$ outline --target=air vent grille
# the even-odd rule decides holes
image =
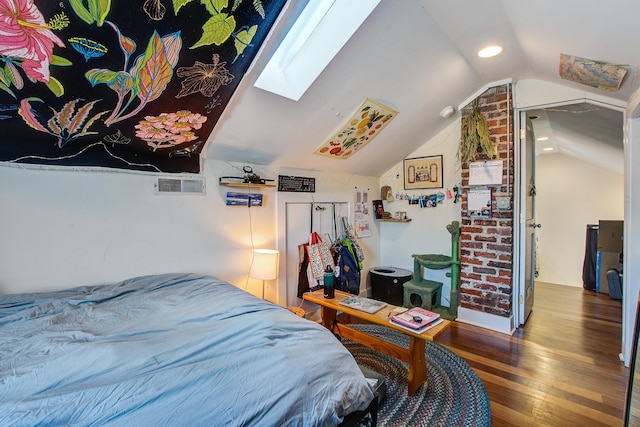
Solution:
[[[204,179],[190,179],[168,178],[158,178],[156,186],[156,194],[205,194],[205,184]]]

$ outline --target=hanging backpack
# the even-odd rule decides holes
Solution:
[[[360,278],[361,280],[360,270],[354,258],[351,254],[348,248],[343,246],[339,251],[338,266],[337,289],[356,295],[360,293]]]

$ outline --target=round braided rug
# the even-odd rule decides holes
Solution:
[[[378,427],[423,426],[460,427],[465,426],[474,427],[491,425],[490,403],[484,385],[469,365],[461,358],[446,348],[432,342],[426,341],[427,384],[420,387],[412,397],[407,395],[408,364],[362,345],[345,339],[343,343],[359,364],[377,372],[385,378],[387,389],[387,396],[378,412]],[[375,325],[361,324],[352,324],[351,326],[369,334],[377,336],[385,340],[408,348],[408,336],[391,329]]]

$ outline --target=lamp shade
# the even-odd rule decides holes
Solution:
[[[253,249],[253,261],[251,265],[249,276],[254,279],[267,280],[273,280],[277,278],[279,253],[277,250],[269,249]]]

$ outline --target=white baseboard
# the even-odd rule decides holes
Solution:
[[[512,327],[512,316],[508,317],[504,317],[486,313],[462,307],[458,307],[458,315],[456,320],[460,322],[469,324],[502,333],[511,335],[515,332],[515,328]]]

